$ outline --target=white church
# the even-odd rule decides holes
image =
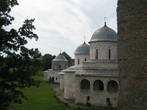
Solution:
[[[64,98],[73,100],[75,104],[82,104],[94,106],[106,106],[117,107],[119,88],[118,74],[117,53],[117,33],[112,29],[108,27],[105,22],[105,25],[99,29],[96,30],[93,34],[89,42],[89,44],[84,43],[77,47],[74,54],[75,54],[75,65],[70,67],[67,66],[67,61],[65,57],[63,55],[59,54],[52,62],[52,69],[48,70],[44,72],[44,78],[47,82],[50,78],[54,78],[54,81],[60,84],[60,88],[64,93]]]

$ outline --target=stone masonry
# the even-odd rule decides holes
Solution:
[[[120,84],[119,105],[119,110],[147,110],[147,0],[118,0],[118,7],[117,11],[118,17],[118,60],[119,64]]]

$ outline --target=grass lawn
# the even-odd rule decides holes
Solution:
[[[10,105],[9,110],[81,110],[80,108],[78,109],[70,107],[67,106],[62,103],[57,101],[55,97],[55,95],[51,88],[50,87],[49,83],[43,82],[41,83],[39,88],[34,87],[23,89],[25,95],[27,96],[28,100],[25,100],[24,99],[23,104],[11,104],[11,107]],[[42,77],[38,76],[34,78],[38,79],[43,80]]]

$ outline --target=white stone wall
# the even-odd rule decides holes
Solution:
[[[60,76],[57,72],[57,74],[54,74],[54,82],[56,83],[60,83]]]
[[[81,63],[82,65],[84,61],[85,63],[85,58],[87,62],[89,59],[89,54],[78,54],[76,55],[75,56],[75,65],[81,65]],[[79,60],[79,64],[78,63],[78,58]]]
[[[103,60],[108,59],[109,59],[109,48],[111,51],[111,60],[117,59],[117,42],[93,42],[91,43],[90,44],[90,59],[95,59],[96,61],[96,49],[98,49],[98,59],[105,59]]]
[[[75,73],[73,72],[66,73],[68,72],[64,73],[64,98],[69,99],[74,99],[75,95]]]
[[[82,66],[83,66],[83,69],[117,69],[118,67],[118,65],[116,61],[109,62],[105,62],[104,60],[104,62],[94,61],[87,61],[89,62],[84,62]],[[108,74],[109,74],[109,73],[108,72]]]
[[[64,72],[64,75],[60,75],[60,89],[63,90],[64,88],[64,98],[69,99],[74,99],[76,104],[86,104],[87,102],[87,96],[91,97],[90,98],[90,100],[88,101],[91,105],[98,106],[108,106],[108,103],[106,102],[107,98],[110,98],[110,101],[113,107],[117,107],[118,99],[118,92],[113,93],[108,91],[107,89],[107,85],[110,80],[113,80],[117,82],[119,86],[118,78],[116,77],[110,77],[112,76],[107,77],[101,76],[102,77],[94,76],[78,76],[76,75],[75,77],[75,73],[81,72],[78,70],[74,72],[72,70],[68,72]],[[104,69],[108,70],[112,69],[113,70],[117,70],[118,67],[117,62],[117,42],[94,42],[90,43],[90,55],[86,54],[76,54],[75,57],[75,65],[79,65],[83,65],[83,69],[95,70],[96,69]],[[104,84],[104,90],[102,91],[97,90],[93,90],[93,85],[95,80],[101,80]],[[86,79],[90,81],[90,90],[81,90],[80,88],[80,84],[82,79]],[[96,49],[98,49],[98,59],[96,59]],[[111,57],[109,60],[109,48],[111,51]],[[78,58],[79,60],[79,64],[78,63]],[[85,59],[86,57],[86,61],[85,63]],[[109,72],[108,73],[109,75]]]
[[[44,72],[44,79],[45,81],[49,81],[50,78],[54,78],[54,82],[57,83],[61,82],[60,81],[60,77],[58,73],[61,71],[55,71],[51,69],[50,69]]]
[[[64,74],[60,74],[60,89],[63,90],[64,90]]]
[[[78,104],[85,104],[87,103],[86,99],[88,95],[90,98],[89,102],[91,105],[100,106],[107,106],[106,99],[109,98],[110,98],[111,103],[113,107],[117,107],[118,99],[118,92],[116,93],[111,93],[107,91],[107,85],[110,80],[114,80],[119,84],[118,80],[116,79],[118,78],[106,77],[91,77],[81,76],[77,76],[75,82],[75,103]],[[95,80],[99,80],[103,81],[104,85],[104,89],[105,90],[101,91],[96,90],[98,91],[93,90],[93,85]],[[82,79],[88,79],[90,82],[90,90],[81,90],[80,87],[80,83]]]

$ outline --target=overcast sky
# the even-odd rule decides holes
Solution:
[[[39,38],[37,42],[34,40],[29,41],[27,47],[32,48],[39,48],[39,49],[43,55],[44,54],[48,53],[54,55],[58,55],[60,51],[65,51],[72,57],[74,57],[74,52],[77,46],[83,43],[84,39],[84,36],[86,36],[86,41],[87,43],[90,39],[94,31],[104,25],[104,18],[106,15],[107,19],[107,25],[116,31],[117,29],[117,21],[116,14],[117,0],[18,0],[19,6],[14,7],[12,11],[12,15],[15,17],[15,21],[13,22],[13,26],[14,28],[18,28],[22,24],[25,19],[30,18],[35,18],[35,22],[34,23],[36,27],[36,28],[35,32],[38,34]]]

